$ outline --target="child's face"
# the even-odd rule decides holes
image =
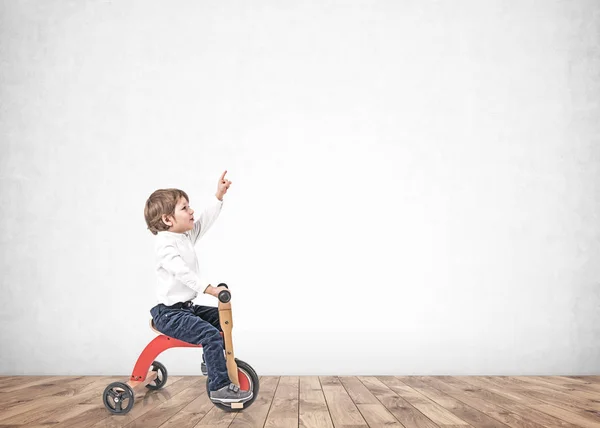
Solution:
[[[188,201],[183,197],[181,197],[176,206],[174,216],[169,216],[163,215],[163,222],[169,226],[170,226],[168,230],[175,233],[183,233],[193,229],[194,225],[194,218],[193,216],[194,212],[189,205]]]

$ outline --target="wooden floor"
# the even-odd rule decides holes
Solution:
[[[122,377],[92,377],[0,377],[0,427],[175,427],[179,428],[204,427],[271,427],[276,428],[297,427],[334,428],[383,427],[529,427],[600,427],[600,376],[570,377],[557,376],[497,377],[462,376],[458,377],[390,377],[261,377],[259,396],[250,407],[239,413],[225,413],[211,404],[205,394],[205,377],[170,377],[164,389],[157,391],[145,391],[136,396],[134,408],[126,415],[111,415],[104,408],[101,397],[105,386],[114,381],[127,381]]]

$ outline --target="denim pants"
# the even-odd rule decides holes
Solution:
[[[166,335],[193,344],[201,344],[208,373],[208,385],[211,392],[230,384],[224,353],[224,344],[220,329],[218,308],[214,307],[195,305],[187,303],[177,303],[171,306],[159,304],[152,308],[150,312],[157,330]]]

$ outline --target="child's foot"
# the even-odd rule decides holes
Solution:
[[[240,390],[238,386],[232,383],[219,389],[215,391],[210,391],[210,399],[215,402],[228,403],[232,403],[245,402],[251,399],[253,395],[252,391],[244,391]]]

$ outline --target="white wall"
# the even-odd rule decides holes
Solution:
[[[186,190],[196,211],[214,194],[218,177],[225,168],[233,182],[220,219],[197,248],[201,263],[216,282],[228,282],[233,292],[235,351],[261,374],[600,374],[600,36],[600,6],[596,1],[326,1],[201,1],[0,1],[0,6],[1,267],[0,374],[130,374],[138,355],[154,335],[148,327],[149,309],[154,304],[153,237],[145,228],[142,205],[154,189],[174,186]],[[200,350],[181,349],[166,351],[160,358],[172,374],[199,374]],[[216,305],[216,299],[205,297],[197,302]]]

